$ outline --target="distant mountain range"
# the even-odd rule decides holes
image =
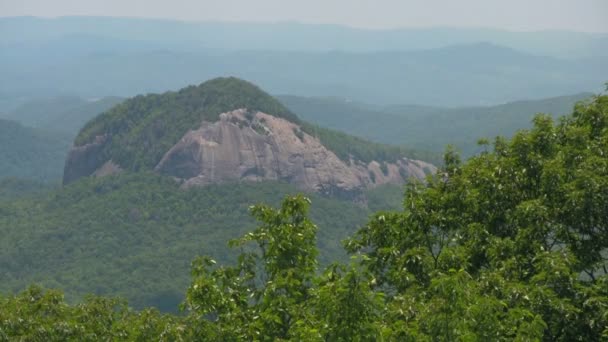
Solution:
[[[21,44],[25,42],[45,42],[68,37],[85,45],[95,36],[107,38],[98,42],[102,47],[113,41],[123,41],[122,48],[133,49],[134,45],[127,41],[137,41],[142,45],[186,48],[193,50],[202,48],[232,50],[330,51],[337,50],[356,52],[366,52],[388,50],[418,50],[439,48],[454,45],[490,42],[533,54],[571,58],[608,56],[608,33],[590,33],[558,31],[517,32],[497,29],[475,28],[420,28],[377,30],[360,29],[335,25],[321,25],[284,22],[279,23],[182,22],[173,20],[108,17],[73,17],[54,18],[18,17],[0,18],[0,44]],[[75,45],[69,44],[64,47],[71,47]]]
[[[251,80],[273,94],[294,94],[302,96],[338,96],[357,101],[381,104],[404,103],[438,106],[471,106],[499,104],[524,98],[534,99],[601,90],[608,74],[608,40],[607,35],[560,32],[518,33],[487,30],[420,30],[368,31],[321,25],[277,24],[273,25],[253,24],[191,23],[138,19],[69,17],[60,19],[16,18],[0,18],[0,68],[3,78],[0,88],[0,110],[7,111],[34,97],[73,94],[87,98],[111,95],[127,97],[142,93],[158,93],[211,78],[230,75]]]
[[[534,100],[517,101],[495,106],[461,107],[453,108],[409,105],[375,106],[339,98],[317,97],[310,98],[286,95],[277,97],[281,102],[304,119],[329,128],[337,129],[378,142],[407,146],[413,149],[441,153],[448,144],[452,144],[467,157],[482,150],[477,144],[478,139],[487,138],[491,140],[497,136],[511,137],[517,130],[530,127],[534,115],[538,113],[551,114],[554,118],[570,113],[577,102],[590,98],[594,94],[588,93]]]
[[[108,97],[100,99],[90,100],[86,100],[77,96],[59,96],[57,97],[34,99],[23,104],[4,115],[0,114],[0,118],[3,118],[17,121],[26,126],[73,135],[84,126],[85,123],[93,117],[107,110],[122,101],[124,99],[117,97]]]

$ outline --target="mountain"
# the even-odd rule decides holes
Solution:
[[[37,128],[65,133],[74,134],[80,130],[84,125],[88,121],[97,115],[109,109],[123,100],[122,98],[114,97],[107,97],[99,99],[87,100],[77,96],[58,96],[58,97],[38,99],[25,102],[15,109],[4,115],[6,119],[17,121],[24,125]]]
[[[339,194],[350,195],[384,184],[402,184],[410,177],[422,178],[436,169],[430,163],[406,158],[404,149],[366,142],[362,140],[305,123],[275,99],[251,83],[235,78],[218,78],[174,92],[156,95],[139,96],[128,100],[97,117],[85,125],[77,137],[65,165],[64,180],[66,184],[85,176],[101,176],[123,171],[153,171],[178,179],[184,187],[239,181],[275,180],[288,182],[304,190],[333,195]]]
[[[223,24],[203,26],[192,25],[174,26],[172,22],[139,21],[105,18],[74,18],[38,21],[32,18],[18,25],[19,19],[5,20],[4,38],[0,39],[0,73],[4,76],[0,88],[0,110],[5,112],[33,97],[44,97],[72,94],[85,98],[95,98],[107,95],[131,97],[137,94],[159,93],[223,75],[231,75],[251,81],[273,94],[296,94],[302,96],[324,96],[329,94],[358,101],[382,104],[407,103],[434,106],[466,106],[493,105],[526,98],[534,99],[558,96],[584,91],[600,91],[608,71],[602,49],[580,46],[580,41],[601,42],[603,36],[551,33],[552,40],[562,39],[559,46],[578,46],[583,55],[573,58],[565,58],[560,54],[534,52],[489,34],[475,35],[465,39],[445,37],[429,45],[435,31],[412,31],[403,38],[390,38],[392,31],[366,32],[356,31],[323,38],[325,48],[310,48],[294,35],[288,35],[291,26],[255,26]],[[373,48],[354,49],[354,43],[341,43],[351,38],[359,43],[367,33],[375,37]],[[322,26],[312,36],[322,36],[333,28]],[[292,48],[282,48],[281,42],[290,39]],[[309,35],[306,25],[301,27],[303,38]],[[91,27],[104,22],[108,24],[97,30]],[[286,36],[272,42],[277,34]],[[79,25],[83,32],[73,31]]]
[[[7,177],[15,177],[35,179],[41,181],[58,181],[61,177],[61,166],[64,162],[68,150],[70,145],[71,136],[64,134],[36,129],[24,126],[16,122],[8,120],[0,119],[0,179]]]
[[[121,44],[122,48],[132,50],[140,46],[151,45],[172,47],[187,46],[191,49],[203,47],[216,49],[249,50],[326,51],[336,50],[363,52],[386,50],[417,50],[438,48],[458,44],[470,44],[485,41],[539,55],[549,55],[559,57],[575,57],[608,56],[608,34],[560,31],[517,32],[497,29],[473,28],[413,28],[374,30],[331,25],[306,24],[289,22],[277,23],[184,22],[158,19],[78,16],[55,18],[15,17],[0,18],[0,44],[14,44],[26,42],[45,42],[64,39],[75,41],[63,46],[67,49],[76,45],[89,48],[95,45],[106,47],[110,40],[137,43]],[[97,37],[98,42],[92,43],[91,37]]]
[[[418,150],[425,150],[438,153],[442,152],[448,144],[455,145],[466,158],[482,150],[477,144],[478,139],[485,137],[491,139],[497,136],[511,136],[518,130],[530,127],[532,119],[536,113],[547,113],[555,117],[568,113],[575,104],[591,97],[592,93],[580,93],[580,94],[535,100],[517,101],[495,106],[461,107],[454,108],[406,105],[380,106],[354,102],[343,98],[313,97],[303,97],[288,95],[276,96],[284,105],[304,119],[332,129],[338,129],[376,142],[399,145],[405,145]]]

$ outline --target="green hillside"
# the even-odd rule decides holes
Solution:
[[[590,97],[590,93],[536,100],[512,102],[502,105],[486,107],[447,108],[407,105],[398,105],[386,107],[368,105],[337,98],[309,98],[294,96],[278,96],[279,100],[303,119],[331,129],[336,129],[380,143],[407,146],[412,149],[436,152],[442,152],[448,144],[455,145],[467,157],[480,151],[476,141],[484,136],[491,139],[497,136],[511,136],[519,129],[530,127],[533,116],[537,113],[548,113],[555,117],[568,113],[575,103]]]
[[[88,100],[75,96],[60,96],[52,98],[31,100],[21,105],[17,108],[4,115],[5,118],[19,122],[24,125],[31,127],[60,132],[69,134],[74,136],[86,123],[97,115],[109,109],[124,100],[118,97],[106,97],[95,100]]]
[[[24,126],[14,121],[4,120],[0,119],[0,179],[7,177],[15,177],[35,179],[37,180],[58,182],[62,178],[63,166],[67,152],[71,144],[71,138],[69,135],[35,129]]]
[[[224,262],[234,260],[235,254],[227,249],[226,242],[253,228],[254,222],[247,211],[251,204],[262,202],[276,205],[284,195],[298,192],[295,188],[287,184],[273,182],[228,184],[181,191],[173,180],[153,174],[139,173],[78,181],[63,188],[31,198],[0,200],[0,270],[0,292],[15,292],[32,283],[39,283],[45,286],[64,289],[71,300],[87,293],[124,296],[135,307],[155,306],[165,310],[175,310],[187,286],[190,261],[197,255],[208,254]],[[315,205],[313,218],[319,226],[319,245],[323,264],[344,258],[340,242],[364,222],[371,211],[352,202],[330,199],[312,195]],[[389,209],[400,202],[399,190],[385,188],[373,192],[369,207]],[[383,196],[383,191],[392,195],[396,203],[391,203]]]

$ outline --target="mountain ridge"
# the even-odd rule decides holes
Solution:
[[[306,97],[290,95],[281,95],[276,97],[289,108],[300,115],[304,120],[311,121],[328,128],[336,129],[377,142],[404,145],[417,150],[424,150],[436,153],[444,151],[446,145],[450,144],[462,151],[464,157],[469,157],[482,150],[477,144],[478,139],[483,137],[491,139],[497,136],[510,136],[518,130],[530,127],[534,115],[538,113],[550,114],[555,118],[569,112],[576,103],[592,97],[593,93],[578,93],[578,94],[540,99],[521,100],[493,106],[461,107],[437,107],[414,105],[401,105],[381,106],[355,102],[342,98]]]
[[[379,145],[305,123],[274,98],[251,83],[233,77],[212,79],[197,86],[189,86],[178,91],[157,95],[140,96],[125,101],[87,123],[78,135],[66,161],[64,173],[64,185],[85,176],[101,176],[123,171],[154,170],[183,182],[185,187],[235,181],[283,180],[289,182],[304,190],[351,197],[365,189],[384,184],[402,184],[412,177],[420,179],[435,171],[435,167],[428,163],[407,158],[400,148]],[[327,147],[323,141],[331,141]]]
[[[17,30],[18,35],[0,36],[0,41],[39,39],[43,37],[55,37],[75,32],[81,32],[112,37],[126,37],[127,39],[196,42],[204,42],[206,46],[217,48],[248,49],[265,49],[278,46],[286,50],[315,50],[319,51],[335,49],[357,51],[381,50],[386,47],[390,49],[408,47],[412,49],[426,49],[455,44],[464,44],[482,41],[488,41],[541,55],[581,56],[592,55],[608,55],[608,32],[579,32],[562,30],[523,31],[519,32],[502,29],[442,27],[424,27],[368,29],[329,24],[311,24],[292,22],[280,22],[274,23],[187,21],[121,17],[77,16],[65,16],[56,18],[24,17],[10,17],[0,18],[0,24],[5,26],[6,31]],[[22,30],[25,24],[31,30]]]
[[[347,45],[341,35],[333,36],[322,28],[303,28],[302,37],[314,36],[320,39],[296,39],[287,32],[273,26],[203,25],[204,34],[195,34],[198,26],[170,31],[170,35],[154,35],[154,22],[143,21],[130,25],[128,20],[95,20],[83,26],[99,34],[99,39],[92,40],[63,37],[74,33],[73,26],[84,21],[76,18],[56,32],[60,38],[45,38],[61,20],[30,32],[17,26],[1,26],[8,40],[25,34],[20,44],[4,43],[0,29],[0,70],[4,77],[0,92],[0,111],[14,104],[15,99],[31,96],[51,96],[64,93],[72,93],[86,98],[107,95],[130,97],[140,93],[161,92],[223,75],[232,75],[252,81],[273,94],[288,93],[306,96],[337,95],[379,104],[410,103],[451,106],[497,104],[525,97],[541,98],[583,91],[600,91],[605,80],[601,75],[606,73],[605,56],[568,35],[554,35],[552,45],[577,52],[589,50],[576,58],[566,58],[560,54],[532,51],[489,34],[475,35],[474,39],[460,39],[449,30],[445,31],[437,44],[419,44],[437,33],[409,32],[404,39],[387,38],[384,33],[373,33],[374,38],[367,38],[377,48],[365,48],[362,34],[344,33],[352,38]],[[519,51],[516,55],[505,49],[498,50],[478,42],[485,42]],[[324,48],[311,48],[297,44],[324,41]],[[602,51],[604,44],[608,52],[608,40],[592,38]],[[280,49],[289,37],[296,47]],[[525,39],[528,46],[537,46],[538,38]],[[150,40],[139,40],[139,32],[149,36]],[[135,30],[141,24],[150,30]],[[449,46],[459,46],[459,50],[449,50]],[[111,38],[119,31],[119,38]],[[388,40],[395,40],[390,44],[383,44]],[[39,56],[45,56],[42,64]]]

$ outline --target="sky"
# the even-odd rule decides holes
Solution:
[[[298,0],[94,0],[0,0],[0,16],[20,16],[25,15],[51,17],[72,15],[116,16],[162,18],[192,21],[223,21],[276,22],[293,21],[307,23],[337,24],[355,27],[377,29],[423,27],[475,27],[498,28],[519,31],[554,30],[566,30],[586,32],[608,32],[608,0]]]

